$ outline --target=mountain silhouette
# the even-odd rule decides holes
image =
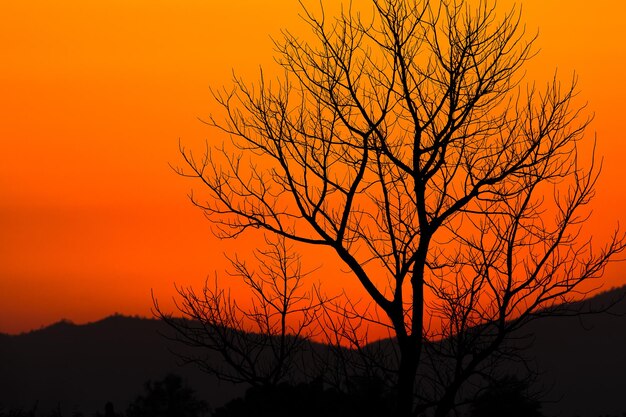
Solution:
[[[115,315],[96,322],[79,326],[65,320],[44,328],[20,335],[0,335],[0,404],[6,408],[36,409],[45,413],[58,408],[70,415],[74,412],[83,412],[89,415],[102,410],[107,402],[112,402],[117,410],[123,410],[142,390],[147,380],[159,380],[171,373],[178,374],[203,399],[214,407],[222,405],[227,400],[242,394],[245,388],[221,382],[191,366],[179,366],[176,356],[168,349],[173,346],[161,335],[170,333],[169,327],[158,320]]]
[[[166,339],[162,334],[171,334],[171,328],[158,320],[115,315],[97,322],[81,325],[63,321],[41,329],[18,335],[0,335],[0,406],[7,408],[36,409],[43,412],[59,408],[67,415],[80,410],[88,415],[103,409],[107,402],[112,402],[117,410],[124,410],[141,391],[147,380],[159,380],[169,373],[179,374],[187,385],[214,409],[243,394],[247,387],[223,382],[196,369],[193,365],[179,366],[177,358],[170,350],[180,351],[181,347]],[[571,417],[597,417],[601,415],[622,415],[626,408],[626,286],[595,296],[573,307],[597,309],[610,304],[615,300],[621,300],[607,313],[578,317],[545,318],[531,323],[523,330],[532,341],[525,356],[534,359],[541,378],[535,383],[535,389],[543,393],[543,411],[546,416]]]
[[[528,356],[536,359],[536,368],[541,374],[537,386],[542,383],[548,391],[544,399],[543,409],[546,415],[569,417],[623,416],[626,411],[626,287],[621,287],[600,294],[574,306],[590,310],[596,310],[612,306],[607,313],[594,314],[577,317],[558,317],[541,319],[532,323],[526,332],[530,334],[533,342],[528,351]]]

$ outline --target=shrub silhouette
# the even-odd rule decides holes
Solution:
[[[161,381],[153,382],[149,381],[145,385],[146,392],[145,396],[138,396],[130,405],[126,413],[127,417],[196,417],[208,415],[208,406],[206,402],[197,399],[193,390],[183,385],[183,382],[180,376],[169,374]]]
[[[477,396],[471,406],[470,413],[470,417],[541,417],[545,416],[541,412],[541,403],[528,392],[528,382],[519,380],[513,376],[508,376],[494,380],[482,393]]]
[[[97,412],[94,417],[121,417],[124,415],[123,414],[115,412],[114,404],[110,401],[107,401],[104,407],[104,414],[100,413],[102,412]],[[73,416],[76,417],[78,416]]]
[[[4,409],[4,408],[0,406],[0,417],[35,417],[35,409],[27,411],[22,409]]]
[[[252,387],[246,391],[245,396],[231,401],[224,406],[216,410],[212,417],[316,417],[320,416],[333,417],[377,417],[387,415],[390,409],[390,400],[388,395],[377,381],[361,379],[351,385],[349,393],[340,392],[334,389],[324,389],[322,383],[318,381],[305,384],[292,385],[285,383],[274,386],[269,386]]]

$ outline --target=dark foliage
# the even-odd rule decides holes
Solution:
[[[126,413],[127,417],[196,417],[208,415],[208,405],[203,401],[197,399],[193,390],[185,386],[181,378],[177,375],[169,374],[162,381],[152,382],[150,381],[145,384],[146,394],[142,396],[138,396],[135,400],[129,407]]]
[[[39,412],[36,405],[31,408],[27,410],[19,408],[15,408],[5,409],[0,404],[0,417],[65,417],[59,405],[56,408],[47,412]],[[70,417],[83,417],[83,414],[79,412],[74,412]]]
[[[286,383],[275,386],[252,387],[246,392],[245,397],[236,399],[217,409],[213,416],[218,417],[313,417],[321,416],[334,417],[376,417],[388,415],[391,408],[391,400],[381,381],[371,380],[360,380],[353,383],[349,393],[340,392],[334,389],[325,389],[322,383],[318,381],[306,384],[291,385]]]
[[[10,409],[6,410],[0,406],[0,417],[35,417],[35,414],[36,415],[34,410],[30,410],[28,411],[20,409]]]
[[[479,394],[471,406],[470,417],[541,417],[545,416],[541,412],[541,403],[529,391],[528,382],[519,380],[513,376],[507,376],[493,381],[483,392]]]

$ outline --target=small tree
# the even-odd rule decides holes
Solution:
[[[364,310],[348,299],[343,305],[344,319],[363,320],[386,327],[395,338],[397,361],[382,366],[397,392],[397,415],[408,416],[429,412],[442,417],[473,394],[463,389],[474,376],[489,374],[499,359],[517,354],[506,342],[513,333],[537,317],[562,314],[558,307],[580,295],[589,280],[600,277],[612,256],[624,249],[623,237],[616,232],[604,246],[582,238],[581,230],[600,170],[592,157],[586,167],[578,155],[589,120],[575,104],[576,82],[564,86],[555,78],[543,88],[521,86],[523,64],[532,56],[533,38],[528,39],[515,9],[501,15],[489,1],[371,0],[371,10],[357,11],[347,5],[335,20],[305,8],[302,14],[315,39],[310,43],[287,31],[276,45],[278,63],[286,70],[283,78],[270,82],[261,74],[260,82],[253,86],[236,77],[233,89],[214,93],[225,114],[207,122],[230,136],[198,159],[191,151],[180,148],[187,166],[180,174],[198,178],[208,195],[203,199],[192,196],[193,202],[204,210],[220,237],[231,238],[253,228],[305,244],[329,248],[362,287],[373,304]],[[207,302],[182,292],[188,310]],[[209,293],[210,305],[225,305],[221,298]],[[356,328],[348,323],[335,326],[339,332]],[[350,331],[343,340],[354,340]]]
[[[237,256],[230,259],[233,269],[230,273],[231,277],[240,278],[251,291],[250,307],[245,308],[216,280],[213,286],[206,284],[199,294],[192,288],[177,288],[179,299],[175,301],[178,312],[182,314],[182,319],[174,317],[160,308],[158,302],[154,299],[155,314],[176,332],[172,339],[190,347],[204,349],[200,351],[194,349],[188,353],[176,352],[184,362],[198,364],[200,368],[222,380],[237,383],[247,383],[253,386],[275,385],[293,379],[297,363],[307,351],[309,340],[315,330],[320,303],[313,293],[303,288],[307,273],[302,271],[299,255],[295,254],[282,237],[275,241],[266,240],[267,249],[256,249],[255,254],[258,269],[253,269]]]

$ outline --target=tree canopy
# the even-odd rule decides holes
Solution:
[[[384,325],[394,337],[396,354],[375,365],[397,392],[397,415],[408,416],[427,412],[442,417],[467,399],[468,381],[493,374],[497,360],[514,357],[519,352],[506,341],[529,320],[548,315],[571,314],[559,308],[586,290],[584,283],[600,277],[611,257],[625,248],[619,231],[601,245],[581,235],[600,170],[595,155],[582,157],[580,151],[590,119],[576,101],[576,78],[563,84],[556,76],[544,84],[525,81],[523,66],[534,54],[535,37],[527,35],[518,9],[503,11],[490,1],[373,0],[363,13],[348,3],[335,18],[304,6],[302,16],[314,37],[308,42],[286,30],[276,44],[276,61],[284,69],[284,76],[269,80],[262,74],[255,84],[234,77],[234,86],[213,92],[224,113],[207,120],[212,127],[228,134],[228,140],[211,144],[202,156],[181,146],[185,167],[178,172],[200,180],[202,192],[191,195],[193,202],[203,210],[221,238],[233,238],[254,229],[298,243],[329,248],[367,293],[374,307],[361,310],[348,296],[327,306],[344,319],[333,327],[333,314],[325,314],[338,339],[359,344],[349,317]]]

